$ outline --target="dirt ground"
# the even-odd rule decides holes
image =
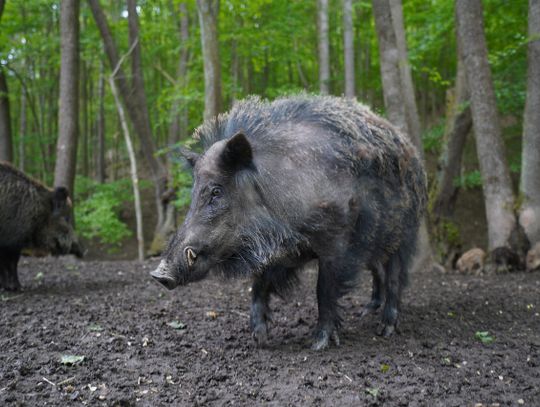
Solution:
[[[540,406],[540,273],[521,273],[479,277],[424,273],[414,275],[405,296],[401,333],[389,340],[375,336],[377,317],[359,321],[360,307],[368,301],[370,280],[366,274],[358,288],[343,299],[345,321],[341,347],[319,352],[309,350],[311,332],[317,317],[314,289],[315,271],[303,272],[302,284],[285,300],[273,300],[274,317],[268,349],[258,349],[253,344],[248,330],[249,280],[224,281],[214,278],[169,292],[155,284],[147,275],[158,262],[82,262],[69,258],[24,259],[20,262],[20,278],[26,290],[17,294],[0,293],[0,406],[38,406],[51,405],[136,406],[180,405],[301,406],[417,405],[421,406],[510,405]],[[61,359],[65,355],[84,356],[84,360],[71,365],[62,364]],[[483,337],[487,344],[474,337],[476,332],[486,332]]]

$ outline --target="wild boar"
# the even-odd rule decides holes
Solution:
[[[15,291],[21,288],[18,276],[17,267],[20,256],[21,250],[25,248],[34,248],[46,250],[55,255],[71,253],[82,257],[82,251],[70,221],[71,203],[67,189],[63,187],[58,187],[53,190],[32,179],[6,162],[0,162],[0,288],[10,291]]]
[[[254,338],[260,344],[266,344],[270,311],[269,302],[271,294],[281,294],[295,282],[297,269],[313,259],[318,259],[317,299],[318,303],[318,321],[312,348],[318,350],[328,347],[331,338],[338,345],[338,332],[341,322],[338,300],[353,286],[361,269],[370,269],[373,275],[372,301],[363,309],[362,316],[384,305],[380,334],[390,336],[397,325],[402,291],[407,282],[408,269],[416,246],[418,228],[427,200],[425,172],[417,151],[395,127],[355,101],[342,98],[299,95],[268,102],[253,98],[235,104],[231,111],[205,123],[196,130],[195,137],[202,141],[204,152],[200,154],[186,150],[182,153],[193,168],[194,180],[191,206],[183,224],[170,241],[159,266],[151,275],[169,289],[204,278],[211,269],[226,276],[242,274],[253,276],[251,326]]]

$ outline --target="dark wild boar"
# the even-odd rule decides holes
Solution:
[[[22,248],[34,248],[46,250],[55,255],[67,254],[71,253],[81,257],[82,252],[70,222],[71,204],[66,188],[60,187],[52,190],[27,176],[7,163],[0,161],[0,288],[10,291],[15,291],[21,288],[18,277],[17,266]]]
[[[426,179],[422,164],[413,146],[389,123],[355,101],[339,98],[301,95],[269,102],[253,98],[237,103],[230,112],[204,123],[196,132],[206,151],[201,155],[188,151],[182,152],[193,168],[194,178],[191,206],[182,226],[171,240],[159,266],[151,275],[169,289],[202,279],[212,270],[227,276],[245,274],[253,276],[251,326],[254,338],[261,345],[267,341],[270,294],[281,294],[295,283],[296,270],[312,259],[318,259],[318,277],[317,286],[318,318],[313,349],[324,349],[331,339],[339,344],[337,332],[341,322],[338,299],[353,286],[360,269],[371,270],[373,277],[372,301],[362,310],[362,316],[374,311],[384,303],[380,334],[390,336],[397,325],[401,293],[407,281],[408,268],[416,246],[418,226],[426,204]]]

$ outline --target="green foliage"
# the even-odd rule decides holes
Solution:
[[[482,186],[482,182],[481,175],[479,170],[474,170],[459,177],[454,180],[454,184],[459,187],[465,189],[473,189]]]
[[[445,126],[444,119],[441,122],[431,127],[425,131],[422,135],[422,140],[425,151],[430,152],[435,154],[439,154],[442,150],[444,138]]]
[[[99,184],[83,177],[78,177],[76,187],[76,196],[78,199],[75,206],[76,225],[78,233],[88,239],[97,238],[103,243],[118,246],[123,239],[132,235],[126,224],[119,219],[119,211],[122,204],[132,200],[132,193],[130,181],[125,179],[106,184]]]
[[[178,168],[174,171],[173,182],[174,186],[177,192],[176,195],[176,199],[174,203],[176,207],[182,211],[186,211],[189,206],[191,202],[191,189],[193,181],[191,173],[184,169]]]

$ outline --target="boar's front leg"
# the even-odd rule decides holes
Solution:
[[[268,328],[267,324],[271,321],[271,313],[269,305],[271,294],[282,296],[298,282],[297,271],[295,268],[281,267],[271,267],[256,275],[253,282],[252,289],[252,301],[250,319],[250,326],[252,331],[253,337],[259,346],[266,345],[268,338]]]
[[[375,265],[369,267],[370,271],[371,271],[373,280],[372,285],[372,293],[371,300],[368,304],[363,307],[360,314],[360,318],[364,318],[364,317],[377,311],[383,303],[384,297],[385,269],[378,261]]]
[[[272,284],[265,274],[269,272],[267,271],[254,277],[254,281],[252,287],[252,300],[250,318],[250,326],[254,340],[255,340],[260,347],[266,345],[268,337],[268,332],[267,323],[270,318],[269,300],[272,289]]]
[[[321,258],[319,261],[319,268],[317,286],[317,292],[318,310],[319,314],[317,327],[315,333],[315,338],[311,348],[314,350],[321,350],[327,348],[331,338],[339,347],[339,341],[338,330],[341,320],[339,313],[339,307],[338,300],[344,293],[346,289],[346,285],[342,277],[346,275],[345,262],[333,261]]]
[[[18,277],[17,267],[20,255],[19,251],[8,250],[3,248],[0,252],[0,287],[8,291],[19,291],[21,287]]]

